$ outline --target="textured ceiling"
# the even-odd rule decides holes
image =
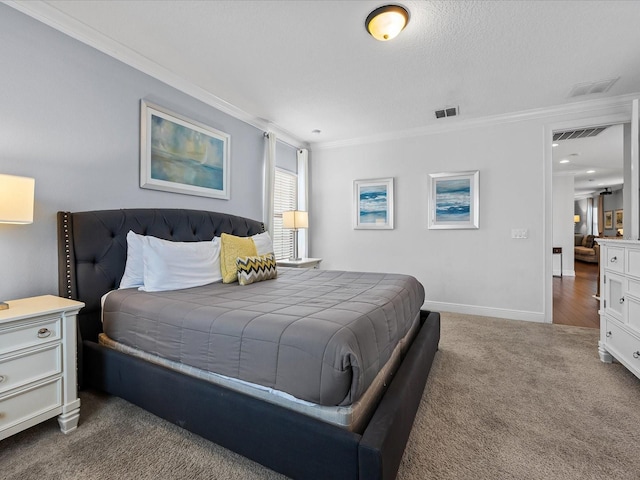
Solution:
[[[408,27],[392,42],[377,42],[365,31],[364,20],[380,1],[103,1],[34,1],[28,4],[30,11],[54,11],[82,23],[86,33],[98,32],[255,117],[269,121],[301,141],[316,143],[337,142],[424,128],[444,122],[452,122],[640,91],[640,1],[402,1],[412,15]],[[574,84],[608,79],[620,77],[609,93],[567,98]],[[452,104],[460,107],[460,117],[435,120],[433,111]]]

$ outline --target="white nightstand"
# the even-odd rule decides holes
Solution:
[[[299,260],[292,260],[288,259],[282,260],[278,260],[277,263],[278,266],[286,267],[299,268],[319,268],[319,265],[322,260],[321,258],[303,258]]]
[[[0,310],[0,440],[57,415],[61,431],[67,433],[75,429],[79,421],[80,401],[77,395],[76,332],[76,315],[84,303],[50,295],[29,298],[8,301],[9,309]]]

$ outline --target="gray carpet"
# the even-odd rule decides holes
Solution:
[[[540,324],[443,313],[441,343],[397,478],[407,480],[444,479],[640,479],[640,381],[619,364],[604,364],[599,361],[597,350],[598,331],[592,329]],[[78,430],[66,436],[61,434],[54,419],[0,442],[0,479],[284,479],[281,475],[163,421],[122,400],[93,392],[82,392],[81,422]]]

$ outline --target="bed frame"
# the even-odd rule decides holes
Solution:
[[[123,274],[126,260],[126,235],[129,230],[174,241],[204,241],[224,233],[247,236],[265,231],[261,222],[222,213],[173,209],[129,209],[71,213],[58,211],[59,296],[80,300],[86,305],[78,314],[79,342],[78,357],[81,388],[95,388],[129,401],[158,416],[292,478],[302,479],[371,480],[395,478],[439,341],[440,333],[440,315],[434,312],[421,311],[421,327],[392,381],[388,385],[372,417],[362,433],[354,433],[307,416],[101,346],[96,341],[101,330],[100,299],[103,294],[117,287]]]

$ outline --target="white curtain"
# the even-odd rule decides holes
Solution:
[[[266,229],[272,238],[274,234],[273,229],[274,207],[274,190],[275,176],[276,154],[276,135],[272,132],[268,132],[264,135],[267,140],[266,145],[264,168],[264,182],[263,215],[263,220]]]
[[[308,192],[309,186],[308,151],[307,149],[297,149],[297,156],[298,194],[298,210],[306,211],[309,212],[309,197]],[[298,233],[298,248],[299,256],[303,258],[309,258],[309,240],[308,229],[301,229]]]

